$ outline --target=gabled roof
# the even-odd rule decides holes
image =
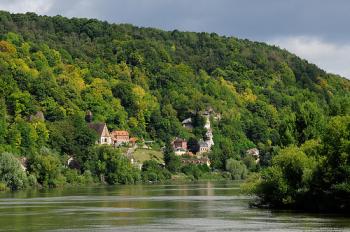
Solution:
[[[89,122],[88,127],[91,129],[95,130],[99,136],[101,136],[106,125],[105,123],[90,123]]]
[[[204,140],[200,140],[198,143],[200,147],[209,147],[208,143],[203,141]]]
[[[174,143],[178,143],[187,142],[185,139],[179,138],[178,137],[172,142]]]

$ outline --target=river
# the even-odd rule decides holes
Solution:
[[[160,185],[143,185],[86,187],[57,189],[10,193],[0,193],[0,231],[37,231],[66,232],[76,231],[80,232],[101,231],[140,231],[144,232],[153,231],[165,232],[170,231],[258,231],[292,232],[297,231],[350,231],[350,218],[340,216],[315,214],[295,213],[284,211],[274,211],[263,209],[252,209],[248,207],[249,197],[240,194],[239,182],[203,182],[199,183]]]

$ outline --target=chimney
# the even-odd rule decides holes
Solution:
[[[89,109],[86,113],[86,114],[85,118],[86,122],[91,123],[93,119],[93,115],[91,111]]]

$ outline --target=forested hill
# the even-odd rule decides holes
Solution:
[[[83,120],[86,110],[92,110],[95,121],[106,122],[111,129],[117,128],[131,131],[133,136],[163,142],[178,136],[184,138],[194,137],[198,139],[203,136],[202,121],[196,113],[209,107],[222,116],[221,122],[214,122],[214,147],[211,155],[213,168],[223,169],[227,158],[239,159],[249,148],[258,147],[262,155],[262,164],[267,164],[273,151],[292,144],[300,145],[306,141],[319,138],[329,118],[336,115],[348,115],[350,111],[350,81],[328,73],[288,52],[273,46],[232,37],[219,36],[214,33],[168,32],[155,29],[113,24],[91,19],[38,16],[34,13],[18,14],[0,12],[0,82],[1,106],[0,139],[1,149],[21,155],[26,155],[34,152],[41,147],[49,147],[63,154],[76,154],[85,141],[77,140],[79,117]],[[193,132],[181,126],[181,121],[191,116],[195,119]],[[41,110],[46,118],[45,122],[29,120],[30,116]]]

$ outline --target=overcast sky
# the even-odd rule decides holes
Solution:
[[[35,12],[42,15],[61,15],[69,17],[79,17],[96,18],[114,23],[129,23],[139,26],[154,27],[169,30],[177,29],[185,31],[210,32],[231,36],[275,44],[292,52],[308,60],[329,72],[335,73],[350,78],[350,0],[0,0],[0,9],[12,12]]]

